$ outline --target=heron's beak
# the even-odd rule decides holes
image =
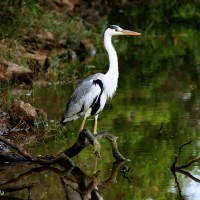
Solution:
[[[141,35],[141,33],[127,30],[122,30],[122,34],[125,35],[130,35],[137,36]]]

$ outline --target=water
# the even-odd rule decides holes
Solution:
[[[198,183],[181,173],[176,173],[177,179],[179,183],[180,191],[177,188],[174,177],[170,170],[172,164],[180,146],[184,143],[193,140],[192,144],[184,147],[177,165],[180,165],[199,155],[199,144],[200,140],[199,133],[199,84],[197,80],[193,79],[192,72],[189,71],[190,65],[186,62],[176,65],[173,63],[180,63],[180,59],[172,56],[173,64],[163,63],[153,76],[146,72],[142,77],[143,70],[142,59],[140,60],[133,55],[127,59],[123,59],[123,55],[119,54],[120,66],[120,72],[119,87],[112,101],[108,102],[104,110],[99,117],[99,130],[105,129],[118,137],[118,143],[120,152],[130,161],[121,164],[116,177],[116,181],[106,182],[111,175],[114,160],[111,153],[111,149],[109,144],[106,140],[102,140],[101,158],[98,161],[98,165],[99,175],[101,182],[97,188],[101,195],[105,199],[177,199],[181,196],[187,199],[199,199],[200,192]],[[24,99],[39,108],[42,108],[47,111],[49,119],[53,123],[57,122],[60,118],[73,87],[68,83],[57,85],[35,87],[31,95],[25,95]],[[32,189],[30,189],[30,194],[33,199],[65,199],[65,191],[69,191],[62,184],[62,177],[49,169],[45,169],[39,173],[35,172],[19,181],[22,184],[27,184],[34,183]],[[32,144],[30,150],[34,155],[47,154],[55,155],[60,152],[75,142],[81,119],[70,124],[65,128],[61,130],[52,130],[46,134],[47,139],[38,141]],[[90,177],[92,177],[95,159],[92,153],[92,147],[87,147],[80,155],[80,169]],[[8,167],[1,176],[1,180],[6,180],[14,178],[36,166],[30,165],[21,166]],[[198,179],[199,173],[198,163],[195,163],[186,170]],[[10,193],[8,195],[22,198],[28,196],[28,189]],[[73,180],[74,184],[78,181],[73,174],[66,174],[66,180]],[[94,120],[87,120],[86,127],[92,130]],[[90,181],[89,177],[86,181],[86,187]],[[123,170],[125,165],[129,170]]]

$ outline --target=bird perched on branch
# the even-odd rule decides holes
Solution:
[[[70,122],[79,118],[80,117],[84,117],[79,131],[83,130],[85,122],[88,116],[93,115],[95,119],[94,128],[94,134],[98,133],[97,132],[97,125],[98,115],[103,109],[106,103],[107,99],[112,98],[117,88],[119,72],[118,71],[118,61],[117,54],[112,44],[111,37],[117,35],[128,35],[137,36],[142,34],[137,32],[122,29],[118,26],[114,25],[110,25],[106,30],[104,34],[104,45],[107,51],[109,59],[109,68],[106,74],[97,73],[88,77],[81,82],[72,94],[70,98],[65,111],[62,116],[60,123],[63,126]]]

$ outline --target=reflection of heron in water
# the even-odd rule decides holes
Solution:
[[[94,133],[95,135],[97,132],[97,125],[98,115],[103,109],[108,98],[111,98],[114,94],[117,88],[119,72],[118,71],[118,61],[117,54],[112,44],[111,40],[112,36],[117,35],[132,35],[134,36],[141,35],[140,33],[131,31],[125,30],[115,25],[110,25],[106,30],[104,34],[104,45],[108,53],[109,59],[109,69],[106,74],[98,73],[90,76],[82,81],[79,85],[75,90],[71,96],[66,109],[62,116],[60,123],[62,125],[66,125],[66,124],[83,116],[84,118],[79,131],[83,130],[86,119],[88,116],[93,115],[95,116]]]
[[[117,182],[117,177],[118,173],[122,166],[124,162],[115,161],[112,166],[112,170],[106,171],[106,173],[110,173],[111,174],[106,174],[107,176],[106,180],[100,180],[99,173],[102,173],[99,171],[97,172],[91,177],[85,174],[80,168],[76,166],[68,173],[64,176],[60,176],[61,183],[64,190],[65,191],[66,199],[71,200],[87,200],[91,199],[102,200],[104,199],[101,193],[100,192],[98,187],[101,187],[101,189],[111,188],[109,186]],[[88,180],[90,180],[89,182],[88,184]]]

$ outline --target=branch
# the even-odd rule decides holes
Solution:
[[[1,162],[20,162],[28,161],[39,164],[44,165],[51,165],[61,161],[67,161],[68,165],[74,166],[74,164],[70,158],[74,157],[75,156],[81,152],[86,146],[90,144],[93,145],[94,149],[93,153],[98,157],[100,157],[100,145],[98,141],[98,140],[102,138],[106,138],[110,143],[112,147],[112,150],[113,156],[116,160],[117,161],[126,161],[126,160],[121,154],[118,149],[117,141],[117,137],[113,135],[106,131],[102,131],[100,132],[96,135],[91,134],[91,132],[87,129],[83,129],[79,134],[77,141],[70,147],[64,151],[65,152],[59,154],[55,157],[51,156],[41,157],[37,157],[33,156],[20,146],[17,145],[0,135],[0,140],[18,152],[18,154],[12,154],[0,153]]]
[[[121,162],[122,161],[126,161],[127,159],[122,156],[118,149],[117,141],[117,137],[109,133],[108,131],[104,130],[100,132],[99,132],[96,137],[98,139],[102,138],[102,137],[107,139],[111,144],[112,146],[112,150],[113,156],[116,160],[117,161]]]
[[[179,147],[179,151],[177,155],[175,157],[174,163],[172,164],[171,169],[172,171],[176,170],[180,170],[188,167],[194,163],[200,161],[200,157],[196,158],[193,159],[189,161],[185,164],[180,166],[176,166],[176,164],[179,158],[183,147],[189,144],[191,144],[192,141],[190,141],[188,142],[183,144]]]
[[[176,175],[176,171],[171,170],[172,174],[173,174],[176,186],[178,190],[179,195],[181,200],[184,200],[184,197],[183,199],[181,188]]]
[[[95,145],[97,144],[97,140],[100,140],[101,138],[105,138],[111,143],[113,156],[117,161],[126,161],[126,160],[120,153],[118,149],[117,141],[117,137],[115,136],[114,136],[107,131],[106,130],[102,131],[95,135],[91,134],[91,132],[87,129],[83,129],[79,134],[78,138],[74,145],[73,145],[69,148],[63,152],[66,155],[70,158],[75,156],[76,155],[89,144],[92,144],[94,147],[94,154],[98,156],[99,158],[100,154],[100,147],[98,150],[98,146],[96,149]]]
[[[179,193],[180,198],[183,199],[181,189],[177,178],[176,173],[177,172],[181,173],[187,176],[193,180],[197,182],[200,182],[200,179],[196,178],[190,174],[190,173],[183,170],[181,169],[183,169],[198,161],[200,161],[200,158],[195,158],[191,160],[185,164],[180,166],[176,166],[178,160],[181,154],[182,148],[187,145],[191,143],[193,141],[189,141],[189,142],[182,144],[179,148],[178,154],[176,155],[173,163],[170,169],[171,169],[171,171],[175,179],[175,182],[177,186]]]
[[[197,178],[190,174],[190,173],[183,170],[176,170],[179,172],[187,176],[193,180],[194,181],[200,183],[200,179]]]
[[[178,166],[174,169],[178,170],[186,168],[196,162],[200,161],[200,158],[198,157],[199,158],[195,158],[189,161],[185,164],[180,166]]]
[[[192,141],[190,141],[188,142],[183,144],[179,147],[179,151],[177,155],[176,155],[173,163],[170,168],[172,172],[173,171],[174,171],[178,169],[179,168],[180,170],[180,168],[176,166],[176,164],[180,156],[182,148],[187,145],[190,144],[191,144]]]
[[[26,161],[30,161],[37,164],[45,165],[49,165],[57,163],[57,162],[65,160],[66,161],[71,165],[75,165],[74,164],[66,155],[62,154],[61,154],[56,157],[48,157],[47,159],[39,158],[41,157],[36,157],[31,155],[27,152],[26,151],[26,150],[19,146],[18,146],[4,138],[4,137],[0,135],[0,140],[12,148],[16,150],[17,150],[17,151],[22,157],[26,159]],[[5,158],[5,153],[3,155]],[[19,160],[22,161],[22,159]],[[11,158],[10,156],[9,158]]]
[[[27,184],[29,185],[25,184],[21,184],[21,185],[7,186],[2,187],[4,186],[0,186],[0,190],[4,192],[11,192],[18,191],[26,189],[31,189],[32,188],[34,184]]]
[[[66,150],[63,153],[69,157],[70,158],[74,157],[75,156],[79,153],[89,144],[93,145],[94,147],[94,154],[98,157],[100,157],[100,148],[96,147],[99,145],[97,140],[93,134],[91,134],[91,132],[87,129],[83,129],[79,134],[77,141],[70,147]]]

